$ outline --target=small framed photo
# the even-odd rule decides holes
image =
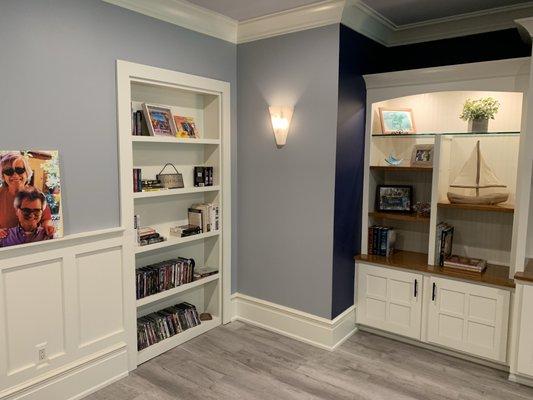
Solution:
[[[382,212],[412,212],[413,186],[404,185],[378,185],[376,191],[376,210]]]
[[[154,105],[143,103],[142,107],[150,134],[152,136],[176,136],[176,129],[172,115],[171,109],[167,107],[158,105]]]
[[[431,167],[433,164],[434,145],[430,144],[425,145],[415,145],[412,152],[411,161],[411,166]]]
[[[411,134],[416,133],[416,129],[412,109],[406,108],[397,108],[393,109],[380,107],[379,110],[381,125],[383,134]]]
[[[190,117],[185,117],[174,115],[174,120],[177,131],[177,136],[181,138],[199,138],[198,130],[195,123],[194,118]]]

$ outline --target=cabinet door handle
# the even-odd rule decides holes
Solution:
[[[435,301],[436,297],[436,290],[437,288],[436,283],[433,283],[432,292],[432,301]]]
[[[418,281],[419,280],[415,279],[414,284],[414,297],[417,298],[418,294]]]

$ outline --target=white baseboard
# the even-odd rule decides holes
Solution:
[[[519,375],[513,374],[509,374],[508,380],[513,382],[528,386],[533,387],[533,378],[530,378]]]
[[[330,320],[290,308],[235,292],[232,297],[234,315],[233,319],[251,324],[327,350],[333,350],[339,346],[357,330],[355,323],[355,306],[351,307],[334,319]]]
[[[11,390],[7,393],[0,393],[0,400],[79,400],[128,375],[127,351],[125,345],[110,350],[95,357],[75,363],[59,371],[53,372],[42,378],[29,382]]]

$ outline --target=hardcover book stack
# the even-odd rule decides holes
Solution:
[[[184,302],[174,306],[166,308],[138,319],[138,351],[142,350],[150,346],[173,336],[190,328],[200,325],[200,319],[195,306],[189,303]]]
[[[157,232],[154,228],[150,227],[142,227],[140,224],[140,215],[134,215],[134,228],[137,233],[137,241],[140,246],[144,246],[165,241],[166,239]]]
[[[453,243],[454,227],[444,222],[440,222],[437,226],[436,233],[436,265],[443,267],[444,265],[444,261],[452,255],[452,247]]]
[[[453,255],[445,260],[443,264],[445,269],[452,269],[459,270],[476,274],[480,274],[486,269],[487,265],[486,260],[464,257]]]
[[[198,203],[192,205],[188,210],[188,215],[189,225],[196,226],[200,228],[203,233],[219,230],[220,226],[219,206],[215,204],[211,203]]]
[[[388,257],[393,254],[396,240],[396,234],[395,230],[391,227],[386,227],[375,225],[369,227],[368,238],[368,255],[376,255]]]
[[[214,179],[213,174],[213,167],[196,166],[194,169],[194,187],[200,187],[213,186]]]
[[[180,258],[165,261],[150,265],[137,269],[136,274],[136,298],[139,299],[165,291],[193,281],[194,277],[194,268],[195,264],[194,259]]]

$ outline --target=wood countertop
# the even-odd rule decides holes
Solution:
[[[509,278],[509,268],[505,266],[493,265],[488,265],[486,270],[481,274],[476,274],[458,270],[456,271],[427,264],[428,258],[427,254],[405,251],[398,251],[388,258],[374,255],[360,255],[355,257],[355,260],[373,265],[404,269],[433,275],[444,276],[469,281],[498,286],[506,288],[515,288],[514,280]],[[533,282],[533,263],[530,263],[531,267],[531,278]]]
[[[515,279],[524,281],[533,282],[533,259],[530,259],[523,272],[517,272],[515,275]]]

